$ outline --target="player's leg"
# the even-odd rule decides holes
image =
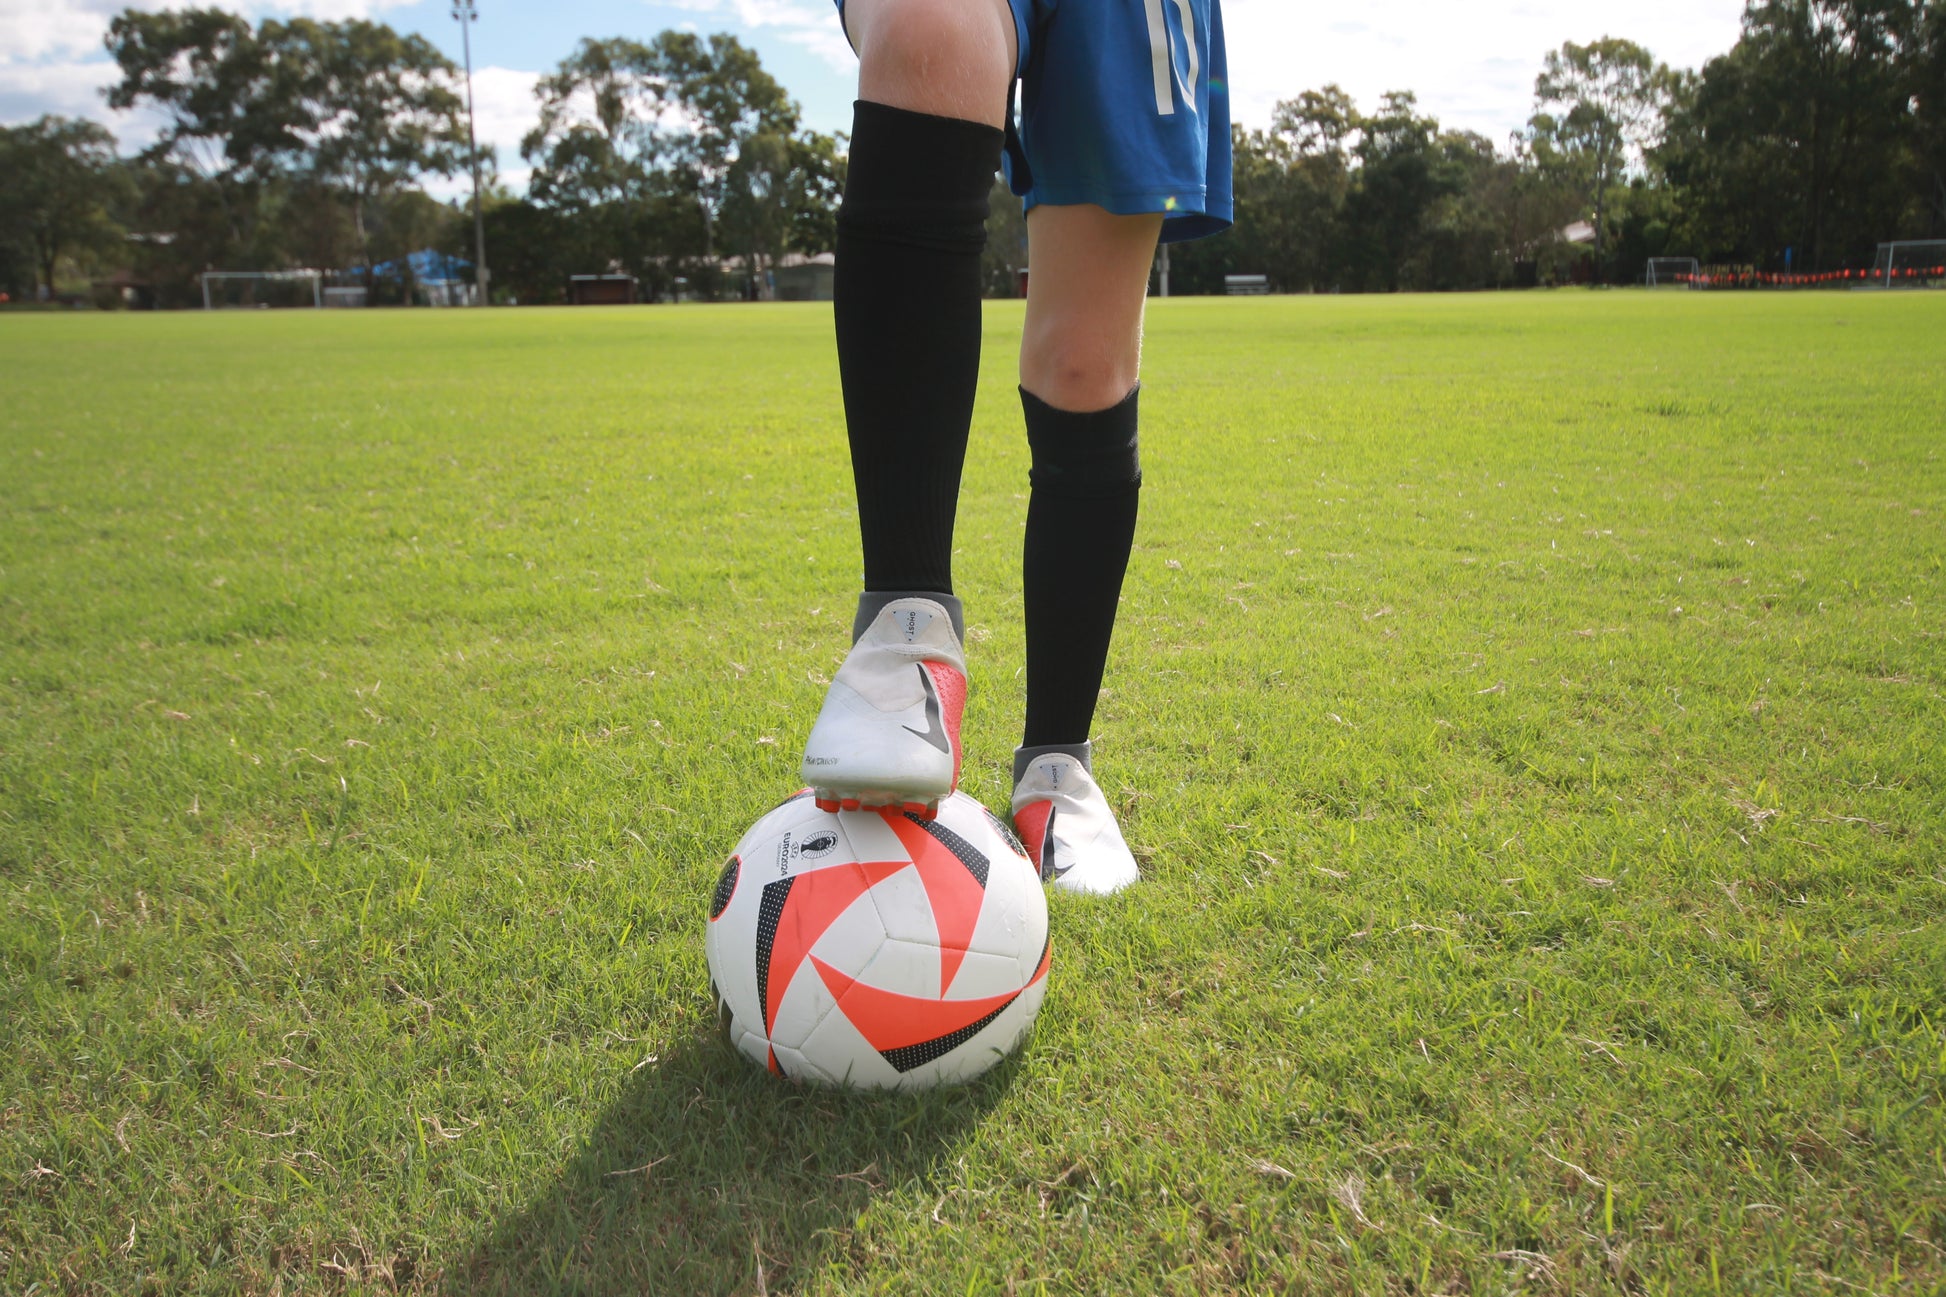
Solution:
[[[1138,871],[1092,774],[1087,736],[1132,538],[1139,482],[1134,385],[1139,359],[1141,308],[1156,237],[1178,240],[1217,232],[1231,221],[1227,66],[1218,0],[1061,6],[1058,20],[1036,30],[1021,81],[1019,149],[1010,151],[1010,178],[1030,208],[1030,312],[1021,370],[1035,470],[1025,558],[1028,677],[1028,727],[1016,762],[1015,823],[1048,870],[1069,870],[1059,881],[1078,890],[1111,891],[1134,880]]]
[[[950,579],[953,524],[978,372],[981,334],[980,271],[990,186],[999,164],[1006,101],[1015,66],[1016,26],[1007,0],[845,0],[844,23],[861,61],[846,192],[839,214],[835,298],[836,337],[860,522],[865,587],[854,623],[854,648],[836,676],[807,743],[803,773],[825,807],[896,804],[929,809],[956,786],[960,759],[959,727],[965,692],[962,615]]]
[[[1027,708],[1022,745],[1015,757],[1014,819],[1047,875],[1074,889],[1107,893],[1136,880],[1137,868],[1092,772],[1089,735],[1135,529],[1141,478],[1137,442],[1137,401],[1143,311],[1162,215],[1113,215],[1097,205],[1036,206],[1029,212],[1029,291],[1021,357],[1021,386],[1032,458],[1031,493],[1022,559],[1027,651]]]
[[[860,59],[859,100],[928,115],[981,123],[998,130],[1002,127],[1017,56],[1015,20],[1007,0],[846,0],[843,9],[844,28]]]

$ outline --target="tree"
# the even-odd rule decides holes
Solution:
[[[1237,150],[1233,185],[1238,195],[1239,259],[1254,272],[1268,275],[1273,286],[1283,291],[1305,291],[1337,286],[1343,277],[1344,211],[1352,189],[1352,160],[1348,148],[1359,132],[1361,119],[1350,96],[1334,84],[1276,104],[1269,131],[1248,133]]]
[[[369,271],[371,259],[366,213],[373,202],[400,194],[428,172],[449,175],[466,165],[462,103],[451,83],[457,67],[419,35],[402,36],[388,26],[363,20],[322,23],[301,19],[288,24],[265,21],[258,36],[281,65],[308,69],[301,83],[305,110],[296,118],[308,147],[310,172],[343,193],[348,201],[360,259]]]
[[[569,274],[574,273],[571,248],[575,235],[570,218],[559,210],[523,200],[490,203],[482,214],[489,245],[495,248],[494,285],[496,292],[505,292],[524,305],[563,302]]]
[[[585,38],[554,72],[538,81],[535,92],[541,103],[539,124],[522,141],[522,156],[533,165],[528,190],[537,203],[561,209],[589,209],[605,203],[640,199],[650,190],[662,159],[663,137],[658,125],[670,92],[654,51],[641,43],[623,38],[596,40]]]
[[[1331,85],[1276,104],[1268,130],[1233,129],[1235,229],[1226,239],[1187,244],[1172,250],[1172,282],[1186,292],[1221,292],[1225,273],[1263,273],[1276,291],[1453,290],[1513,282],[1515,261],[1532,258],[1520,232],[1534,220],[1519,158],[1501,156],[1483,136],[1443,130],[1405,91],[1384,95],[1377,112],[1366,116],[1342,88]]]
[[[1593,218],[1597,274],[1605,267],[1609,201],[1613,190],[1653,143],[1668,92],[1670,73],[1641,46],[1627,40],[1605,37],[1584,46],[1569,41],[1547,55],[1535,86],[1536,111],[1531,123],[1536,156],[1542,165],[1555,168],[1585,194]]]
[[[1497,158],[1491,171],[1478,179],[1478,201],[1493,223],[1496,264],[1494,282],[1516,286],[1531,286],[1542,281],[1543,261],[1560,252],[1559,233],[1582,209],[1582,195],[1557,172],[1540,164],[1531,132],[1516,132],[1510,136],[1507,154]]]
[[[986,242],[982,252],[981,280],[985,297],[1012,298],[1020,296],[1019,275],[1027,267],[1028,245],[1023,199],[1012,192],[1004,176],[996,176],[989,192],[989,213],[986,223]],[[835,228],[832,239],[822,245],[821,249],[835,246]],[[832,223],[835,227],[835,206]]]
[[[1736,47],[1705,65],[1693,91],[1679,101],[1661,161],[1682,192],[1687,222],[1717,256],[1770,264],[1791,248],[1794,268],[1830,269],[1869,258],[1874,244],[1915,221],[1914,94],[1905,71],[1917,37],[1919,6],[1912,0],[1762,0],[1747,7]]]
[[[1933,0],[1927,6],[1916,37],[1911,46],[1903,68],[1913,114],[1914,145],[1913,158],[1924,226],[1913,233],[1920,237],[1946,237],[1946,0]]]
[[[25,298],[30,295],[37,276],[31,246],[4,215],[0,215],[0,293],[10,298]],[[6,201],[0,198],[0,207]]]
[[[1396,90],[1383,95],[1378,113],[1360,120],[1360,136],[1352,152],[1358,164],[1357,182],[1347,202],[1347,226],[1350,233],[1350,273],[1356,287],[1389,291],[1423,286],[1426,222],[1435,203],[1462,188],[1462,181],[1444,161],[1438,145],[1438,121],[1419,114],[1414,94]]]
[[[572,260],[590,272],[622,264],[658,294],[673,289],[680,274],[694,291],[713,292],[721,276],[717,255],[719,238],[746,255],[753,273],[786,251],[822,252],[831,246],[844,166],[836,138],[798,131],[798,108],[750,50],[734,38],[665,31],[647,44],[627,39],[585,40],[537,87],[542,119],[521,147],[534,168],[529,192],[536,203],[570,215],[578,232]]]
[[[373,202],[401,193],[428,172],[450,174],[466,161],[459,100],[450,83],[456,68],[425,40],[372,22],[266,21],[256,28],[240,17],[210,8],[174,12],[126,11],[112,20],[106,42],[123,75],[107,96],[121,110],[143,103],[162,110],[166,122],[146,160],[168,164],[173,183],[205,186],[216,200],[228,238],[214,238],[194,227],[171,231],[203,254],[200,265],[236,260],[267,267],[288,263],[287,239],[297,225],[311,226],[302,242],[331,244],[314,220],[264,222],[267,213],[295,211],[289,199],[306,195],[315,202],[317,184],[344,197],[359,261],[371,266],[367,214]],[[204,205],[151,188],[180,221],[199,219]]]
[[[1499,156],[1490,140],[1474,132],[1442,131],[1435,140],[1436,196],[1422,215],[1419,260],[1406,268],[1406,281],[1420,290],[1447,291],[1475,289],[1513,281],[1511,241],[1503,231],[1505,194],[1517,184],[1517,163]]]
[[[120,242],[122,232],[108,210],[129,194],[131,188],[115,154],[113,136],[97,123],[48,115],[20,128],[0,127],[0,174],[6,178],[0,189],[0,225],[4,225],[7,241],[30,251],[35,269],[50,298],[54,292],[56,268],[65,253],[104,250]]]
[[[787,137],[797,132],[799,107],[763,68],[756,53],[728,34],[715,34],[705,41],[691,32],[664,31],[654,40],[655,67],[665,79],[666,93],[688,129],[672,136],[672,159],[701,207],[705,222],[705,257],[714,257],[714,229],[728,196],[731,171],[745,146],[760,136]]]
[[[232,247],[247,247],[255,237],[261,189],[305,152],[306,107],[302,91],[313,70],[285,58],[289,51],[265,45],[244,19],[216,9],[194,9],[150,13],[129,9],[112,20],[104,42],[122,72],[122,80],[106,92],[111,108],[129,109],[145,102],[163,113],[165,121],[147,157],[175,160],[184,175],[212,187]]]
[[[835,243],[835,210],[842,191],[843,166],[833,137],[808,132],[791,138],[762,132],[743,141],[726,179],[721,220],[727,239],[743,250],[751,273],[762,286],[764,270],[788,251],[814,253],[830,249]]]
[[[788,193],[791,199],[789,245],[791,250],[811,256],[836,249],[837,217],[848,173],[848,158],[842,147],[849,141],[842,134],[831,136],[805,130],[793,138],[794,178]]]
[[[731,195],[732,173],[746,146],[763,136],[786,141],[797,132],[798,107],[763,68],[757,55],[728,34],[701,38],[692,33],[665,30],[647,45],[623,38],[584,41],[535,90],[542,103],[541,122],[523,143],[523,155],[536,166],[530,188],[538,202],[586,209],[608,202],[640,202],[662,193],[683,192],[699,205],[705,226],[705,256],[714,256],[714,230]],[[788,166],[783,145],[763,145],[737,180],[747,186],[763,170]]]

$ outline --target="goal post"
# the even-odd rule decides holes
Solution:
[[[1878,243],[1876,251],[1872,279],[1881,287],[1921,287],[1946,281],[1946,239],[1897,240]]]
[[[324,305],[323,272],[312,268],[280,271],[206,271],[199,275],[205,309],[266,309],[274,306],[320,308]]]
[[[1645,279],[1646,287],[1696,287],[1700,274],[1700,267],[1697,257],[1650,257],[1647,262]]]

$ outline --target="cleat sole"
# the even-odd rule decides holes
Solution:
[[[819,810],[830,813],[868,811],[879,811],[905,814],[927,821],[936,818],[941,799],[915,800],[909,792],[896,792],[887,790],[818,788],[813,791],[814,803]]]

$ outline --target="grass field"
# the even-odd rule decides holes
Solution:
[[[0,1289],[12,1293],[403,1291],[431,1293],[1926,1293],[1946,1290],[1946,294],[1574,295],[1160,302],[1150,314],[1143,519],[1097,731],[1097,763],[1148,878],[1108,903],[1053,896],[1054,978],[1024,1054],[965,1092],[869,1099],[790,1087],[749,1068],[714,1038],[701,939],[708,885],[741,829],[785,792],[849,622],[858,558],[826,308],[0,317]],[[1019,311],[994,304],[957,561],[970,622],[969,790],[1000,809],[1023,696],[1016,573],[1027,465],[1010,378]]]

